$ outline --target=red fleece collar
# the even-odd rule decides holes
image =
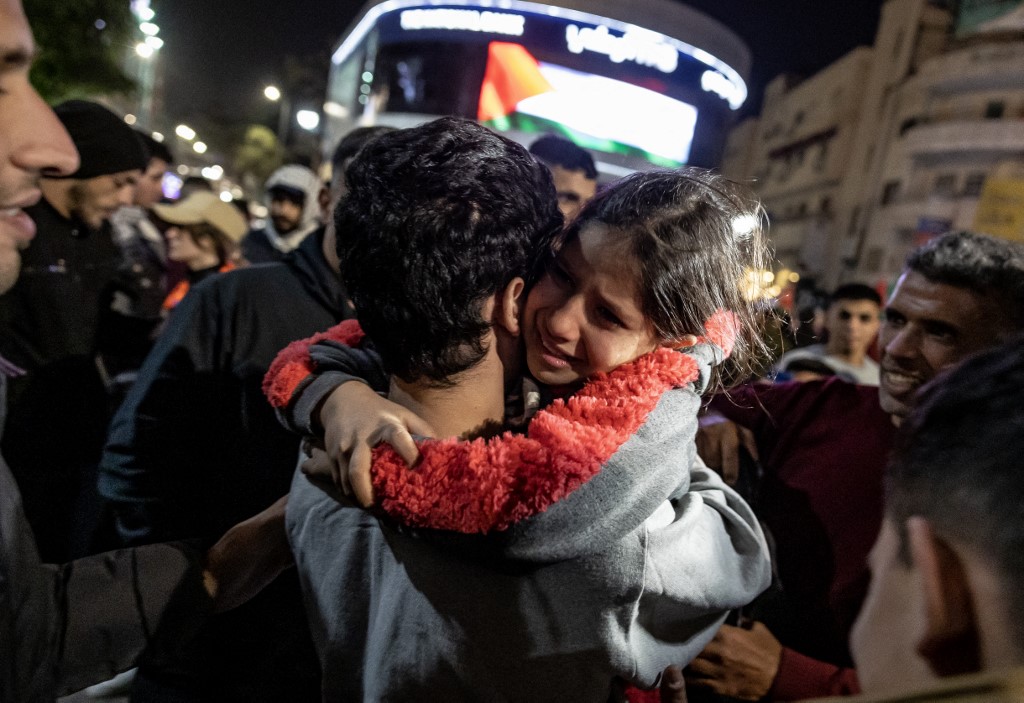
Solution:
[[[607,374],[598,375],[568,400],[558,400],[531,419],[527,436],[508,433],[488,440],[431,440],[420,443],[421,461],[412,469],[387,445],[374,449],[373,486],[381,506],[391,516],[409,525],[467,533],[483,533],[506,529],[513,524],[541,512],[573,492],[599,472],[603,464],[640,428],[665,391],[698,380],[699,364],[688,355],[661,348]],[[321,334],[289,345],[274,361],[264,381],[264,392],[275,407],[286,408],[298,386],[315,371],[309,357],[309,347],[318,341],[331,340],[356,347],[365,337],[357,322],[350,319]],[[731,352],[737,321],[730,313],[718,313],[707,323],[708,339]]]
[[[508,433],[488,440],[430,440],[420,443],[421,461],[411,470],[388,445],[374,449],[373,488],[383,509],[391,516],[409,525],[467,533],[483,533],[507,529],[512,524],[537,514],[572,493],[598,473],[605,462],[638,430],[665,391],[695,381],[699,373],[698,363],[688,355],[662,348],[606,374],[599,375],[568,400],[558,400],[532,418],[526,436]]]

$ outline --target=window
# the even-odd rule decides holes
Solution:
[[[825,140],[820,143],[820,147],[814,164],[815,171],[820,173],[825,170],[828,160],[829,144],[829,140]]]
[[[892,49],[892,60],[897,60],[902,49],[905,36],[905,31],[901,28],[896,36]]]
[[[998,101],[991,101],[987,104],[984,117],[987,119],[998,119],[1003,117],[1005,110],[1005,102],[1000,100]]]
[[[887,205],[896,201],[901,187],[901,182],[897,180],[885,182],[881,199],[881,205]]]
[[[986,179],[986,174],[983,172],[974,172],[967,175],[963,189],[963,196],[975,197],[980,196]]]
[[[936,179],[933,190],[933,194],[942,197],[951,197],[955,195],[956,185],[956,174],[941,174]]]

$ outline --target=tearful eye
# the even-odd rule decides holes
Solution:
[[[550,273],[555,281],[565,285],[570,285],[573,283],[572,279],[563,267],[554,262],[550,268]]]
[[[598,308],[598,313],[604,321],[610,325],[620,327],[624,326],[619,317],[609,309],[603,306]]]

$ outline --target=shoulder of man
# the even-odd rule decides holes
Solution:
[[[927,687],[897,692],[885,695],[862,695],[851,697],[838,697],[812,700],[806,703],[1019,703],[1024,702],[1024,666],[1008,670],[951,677],[939,681]]]

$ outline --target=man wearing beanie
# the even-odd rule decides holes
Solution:
[[[10,377],[6,430],[1,449],[22,488],[26,511],[45,561],[64,561],[88,545],[71,545],[70,534],[83,535],[75,511],[89,513],[95,499],[80,501],[79,486],[91,486],[109,415],[101,355],[113,288],[121,256],[112,238],[110,218],[120,207],[131,204],[136,182],[149,160],[141,141],[118,116],[96,103],[70,100],[54,109],[80,154],[80,168],[69,177],[51,176],[41,178],[42,199],[26,212],[36,224],[36,236],[22,253],[22,274],[16,285],[0,299],[0,370]],[[51,467],[39,473],[39,466]]]

